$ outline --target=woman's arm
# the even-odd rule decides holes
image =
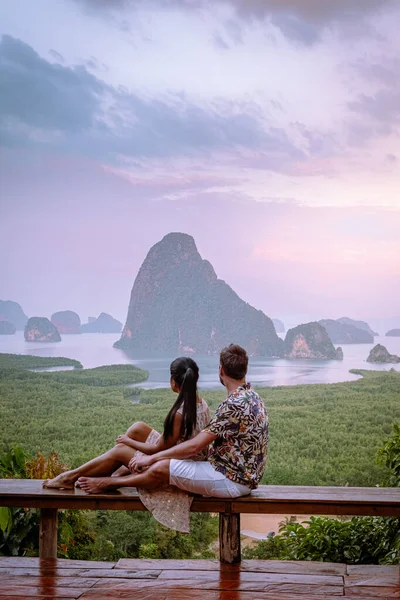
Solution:
[[[188,440],[168,449],[163,450],[150,456],[137,457],[133,457],[129,463],[129,468],[135,470],[139,471],[150,466],[156,462],[165,459],[185,459],[195,455],[205,448],[215,440],[217,436],[213,434],[203,431],[196,436]]]
[[[136,450],[148,455],[152,455],[176,445],[179,440],[182,420],[182,414],[176,413],[174,420],[172,435],[166,441],[163,435],[161,435],[156,444],[152,444],[145,442],[140,442],[131,438],[126,434],[118,436],[116,442],[125,444]]]

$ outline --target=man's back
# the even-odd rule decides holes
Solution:
[[[217,436],[216,440],[210,446],[208,459],[215,469],[233,481],[247,486],[253,489],[257,487],[264,471],[267,453],[268,437],[268,415],[261,398],[252,388],[250,382],[240,386],[229,395],[220,405],[205,431]]]

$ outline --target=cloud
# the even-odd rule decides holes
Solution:
[[[216,33],[212,36],[212,40],[215,47],[222,50],[228,50],[230,47],[223,38],[220,34]]]
[[[65,61],[64,57],[58,52],[55,50],[50,48],[49,53],[56,61],[60,63],[64,63]]]
[[[243,148],[249,148],[290,157],[300,155],[282,129],[269,127],[262,119],[260,107],[253,103],[218,99],[207,106],[195,105],[183,95],[170,95],[164,98],[145,98],[121,88],[112,87],[91,73],[83,66],[69,67],[48,62],[25,43],[9,36],[3,36],[0,46],[0,85],[3,89],[0,99],[0,131],[4,146],[30,146],[89,157],[114,164],[121,157],[160,157],[203,154],[213,152],[236,152]]]
[[[293,41],[309,45],[313,44],[319,39],[322,29],[341,23],[352,22],[358,24],[370,15],[378,14],[385,9],[396,5],[396,0],[212,0],[76,0],[82,7],[98,14],[105,11],[112,12],[124,10],[130,8],[138,9],[187,10],[214,10],[216,5],[223,7],[229,7],[240,20],[259,20],[270,19],[273,25],[280,29],[282,34]]]

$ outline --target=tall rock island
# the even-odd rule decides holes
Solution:
[[[211,264],[200,256],[193,237],[182,233],[170,233],[151,248],[137,275],[131,294],[127,318],[120,340],[113,346],[131,351],[187,354],[191,353],[208,354],[218,353],[223,347],[231,343],[241,344],[250,354],[272,357],[283,357],[283,343],[276,333],[272,321],[260,310],[254,308],[244,301],[223,281],[219,280]]]

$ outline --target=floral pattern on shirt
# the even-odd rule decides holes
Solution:
[[[251,384],[247,383],[239,387],[226,398],[217,409],[216,413],[204,431],[217,436],[214,442],[210,445],[208,459],[215,469],[225,475],[228,479],[255,489],[258,485],[264,471],[267,456],[268,436],[268,415],[262,400],[258,394],[252,389]]]

